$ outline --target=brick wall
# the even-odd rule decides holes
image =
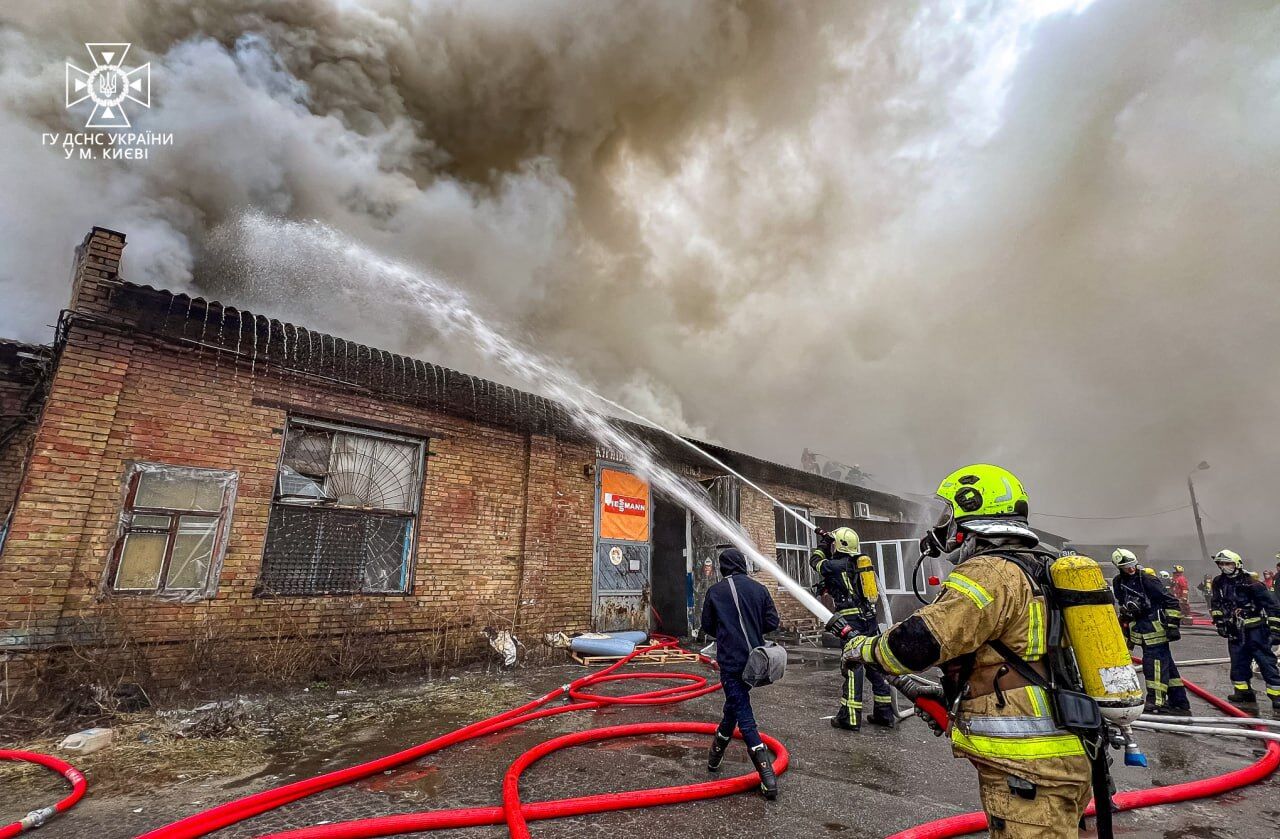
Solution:
[[[35,424],[27,424],[19,428],[0,448],[0,523],[6,521],[11,508],[16,498],[27,456],[35,434]]]
[[[130,642],[145,651],[148,667],[160,685],[182,656],[175,643],[216,636],[219,644],[241,649],[288,632],[330,637],[350,631],[352,623],[395,638],[453,632],[475,651],[482,626],[507,627],[520,620],[519,633],[586,629],[590,620],[593,485],[582,469],[595,458],[591,447],[383,401],[372,396],[233,363],[216,353],[169,344],[113,327],[80,320],[71,326],[34,444],[28,476],[0,562],[0,651],[113,637],[126,626]],[[391,425],[430,437],[422,494],[411,595],[255,598],[283,431],[291,411],[376,427]],[[104,593],[103,583],[119,531],[126,469],[134,460],[233,471],[240,481],[216,596],[192,604]],[[96,229],[79,251],[75,311],[110,315],[110,293],[123,236]]]
[[[594,524],[594,447],[571,438],[519,430],[501,416],[469,418],[242,358],[215,348],[163,338],[128,322],[128,307],[113,301],[125,238],[119,233],[96,227],[78,250],[71,317],[39,425],[31,434],[31,458],[0,563],[0,658],[8,657],[10,679],[22,687],[86,648],[99,650],[104,668],[163,686],[240,670],[292,672],[296,657],[283,641],[305,637],[340,666],[370,643],[404,660],[477,654],[483,646],[481,627],[513,628],[532,646],[544,632],[585,630],[590,626]],[[429,439],[410,594],[372,596],[255,596],[285,428],[292,414],[414,435]],[[104,583],[120,530],[126,471],[137,461],[234,471],[239,481],[217,589],[210,598],[187,603],[110,593]],[[773,504],[757,491],[743,487],[740,519],[763,554],[775,554]],[[852,517],[849,499],[771,483],[766,487],[785,502],[804,505],[817,515]],[[789,595],[778,593],[778,604],[787,619],[807,616]]]
[[[92,327],[76,326],[67,344],[36,442],[26,488],[15,515],[0,574],[0,639],[33,643],[99,636],[105,619],[127,623],[135,642],[157,644],[197,637],[213,625],[227,642],[279,634],[283,627],[320,635],[345,630],[357,608],[361,624],[405,633],[438,631],[442,625],[457,627],[508,626],[518,618],[530,628],[580,630],[589,625],[593,487],[581,470],[595,458],[589,447],[492,427],[264,373],[253,375],[214,356]],[[418,428],[429,440],[411,596],[254,597],[289,405],[300,415],[339,417],[352,426]],[[126,468],[133,460],[232,471],[240,476],[230,535],[215,597],[194,604],[104,594],[102,584],[118,534]]]

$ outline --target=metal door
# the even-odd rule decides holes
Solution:
[[[635,476],[632,470],[614,463],[598,462],[596,470],[595,514],[595,558],[593,578],[593,626],[598,631],[609,631],[639,629],[647,631],[650,627],[650,578],[652,507],[651,493],[643,499],[646,523],[644,540],[628,540],[604,537],[601,530],[602,516],[606,502],[602,481],[606,470]]]
[[[722,550],[731,546],[721,534],[709,527],[699,518],[690,512],[689,517],[689,538],[693,583],[693,601],[690,608],[689,623],[691,634],[700,626],[701,611],[706,592],[720,578],[718,556]],[[740,482],[731,475],[700,482],[708,493],[715,509],[733,522],[740,523]]]

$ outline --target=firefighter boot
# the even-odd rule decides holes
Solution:
[[[869,718],[871,724],[888,728],[894,728],[896,723],[896,716],[892,704],[882,703],[877,702],[873,711]]]
[[[831,720],[831,724],[833,728],[851,731],[856,731],[860,730],[860,718],[856,715],[851,718],[850,713],[846,708],[842,707],[838,712]]]
[[[749,750],[750,757],[761,779],[760,789],[765,799],[770,800],[776,799],[778,794],[778,785],[776,776],[772,765],[770,753],[763,743]]]
[[[709,771],[714,772],[719,770],[728,747],[732,739],[732,735],[724,735],[718,729],[713,736],[713,740],[708,753],[707,766]]]
[[[1227,697],[1228,701],[1234,704],[1256,704],[1257,700],[1256,693],[1250,688],[1242,689],[1237,687],[1232,694]]]

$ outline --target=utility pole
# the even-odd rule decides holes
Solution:
[[[1210,560],[1200,513],[1192,479],[1195,471],[1205,470],[1209,468],[1209,464],[1202,460],[1195,470],[1188,474],[1187,480],[1196,527],[1203,558],[1207,564]]]

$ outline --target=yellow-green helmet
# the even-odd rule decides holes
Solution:
[[[856,556],[860,553],[860,540],[858,534],[851,528],[846,526],[838,528],[831,532],[831,536],[835,552]]]
[[[1034,546],[1039,539],[1026,523],[1029,510],[1028,498],[1019,479],[1006,469],[988,464],[974,464],[957,470],[946,477],[937,489],[937,504],[941,505],[937,521],[920,540],[920,549],[924,556],[941,556],[954,552],[966,544],[965,531],[988,538],[1013,538]]]
[[[1001,467],[988,464],[974,464],[957,470],[946,477],[937,490],[937,495],[950,504],[956,523],[963,524],[967,519],[986,518],[1020,517],[1025,519],[1029,513],[1028,497],[1019,479],[1009,471]]]

